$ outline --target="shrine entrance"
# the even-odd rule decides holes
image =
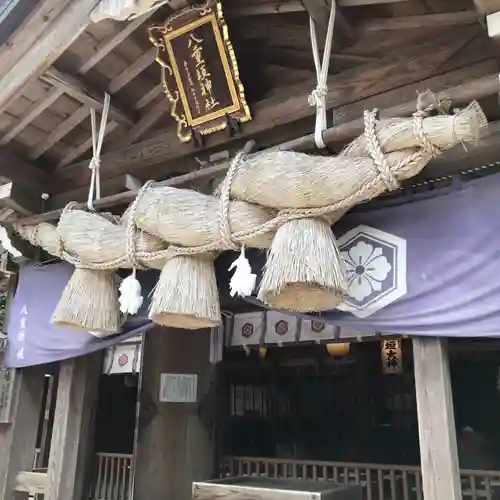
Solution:
[[[244,456],[265,456],[275,458],[295,458],[316,460],[405,464],[417,464],[419,459],[418,434],[411,346],[411,341],[397,340],[397,366],[386,366],[380,341],[349,344],[349,352],[330,355],[325,345],[275,348],[267,350],[265,359],[260,359],[258,354],[247,356],[243,353],[232,353],[223,361],[226,399],[226,415],[224,421],[224,454]]]
[[[423,498],[420,461],[412,346],[411,340],[400,340],[394,347],[374,337],[372,341],[351,343],[347,352],[328,350],[325,345],[286,347],[249,352],[230,352],[223,362],[224,417],[221,421],[223,463],[219,475],[257,475],[303,479],[331,480],[365,485],[367,499],[395,500]],[[500,341],[450,341],[450,362],[463,497],[496,499],[500,491],[500,435],[496,424],[500,410],[500,375],[498,357]],[[397,366],[388,365],[387,347],[396,348]]]

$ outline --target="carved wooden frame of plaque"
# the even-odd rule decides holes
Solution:
[[[191,141],[193,129],[202,135],[210,134],[228,127],[228,117],[238,122],[245,122],[251,120],[251,114],[245,98],[244,89],[239,77],[239,71],[233,47],[229,39],[227,26],[224,19],[221,4],[215,0],[208,0],[204,5],[188,7],[171,17],[162,25],[151,26],[148,30],[150,40],[157,49],[156,61],[161,67],[162,85],[167,98],[172,105],[170,113],[177,123],[177,135],[182,142]],[[179,65],[173,46],[172,41],[182,36],[191,35],[196,29],[206,24],[210,24],[223,70],[228,95],[231,99],[231,103],[213,112],[208,112],[193,119],[184,81],[181,76]]]

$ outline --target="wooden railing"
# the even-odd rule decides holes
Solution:
[[[94,473],[91,479],[91,487],[90,500],[128,500],[131,498],[132,466],[132,455],[128,454],[97,453],[94,469]]]
[[[286,459],[276,459],[245,457],[225,457],[222,466],[222,477],[243,476],[282,478],[304,480],[330,481],[351,484],[356,484],[364,486],[365,500],[423,500],[422,480],[420,466],[401,466],[373,464],[309,461]],[[463,497],[468,500],[495,500],[500,499],[500,471],[461,470]]]

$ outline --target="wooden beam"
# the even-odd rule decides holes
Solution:
[[[88,195],[89,187],[84,186],[72,190],[57,194],[51,197],[48,204],[50,208],[58,208],[66,206],[69,203],[73,201],[78,202],[86,202]],[[117,177],[101,182],[101,197],[106,197],[118,193],[125,192],[132,189],[131,178],[133,177],[128,174],[124,174]]]
[[[22,471],[17,474],[16,479],[16,485],[15,490],[19,492],[24,492],[29,493],[30,497],[37,495],[44,495],[47,489],[48,480],[47,473],[41,472]]]
[[[0,69],[2,73],[0,80],[0,87],[2,91],[0,95],[0,112],[4,111],[10,102],[31,79],[39,76],[78,38],[90,21],[90,13],[99,0],[74,0],[70,2],[66,0],[59,0],[57,7],[64,6],[53,20],[51,15],[46,16],[47,20],[41,19],[42,24],[39,36],[31,41],[23,54],[19,54],[12,66],[7,68],[0,58]],[[32,33],[23,30],[23,34],[28,38],[32,38]],[[9,57],[15,52],[19,52],[16,47],[9,51]],[[54,2],[47,0],[42,5]],[[25,45],[24,39],[21,45]]]
[[[37,0],[5,0],[0,7],[0,46],[6,43],[15,31],[35,8],[36,8]]]
[[[467,83],[446,89],[443,93],[455,103],[465,102],[471,99],[493,94],[500,92],[500,84],[497,73],[478,79],[472,79]],[[199,170],[158,182],[156,186],[172,186],[181,187],[193,182],[203,180],[209,180],[225,174],[229,166],[228,160]],[[326,143],[340,141],[355,137],[363,132],[363,120],[356,119],[328,129],[323,136]],[[366,108],[380,107],[382,117],[398,117],[411,115],[415,109],[415,97],[416,87],[409,86],[405,91],[411,100],[384,110],[381,106],[376,106],[378,96],[373,97],[364,101],[374,105]],[[93,205],[97,208],[111,207],[131,202],[137,196],[137,191],[130,191],[109,196],[96,201]],[[279,145],[269,150],[288,149],[302,151],[307,150],[314,146],[314,135],[308,135]],[[34,224],[45,221],[58,220],[62,210],[58,209],[47,213],[21,219],[20,222],[24,224]],[[353,114],[346,111],[344,116],[349,117]],[[77,208],[85,208],[85,204],[79,204]],[[382,98],[391,101],[389,97],[382,96]],[[365,106],[358,104],[361,108]],[[355,116],[359,116],[356,112]]]
[[[26,189],[19,185],[12,182],[0,185],[0,206],[4,208],[9,208],[20,214],[27,215],[39,213],[43,205],[40,193],[35,193]]]
[[[35,8],[22,20],[11,34],[7,42],[0,46],[0,68],[4,73],[11,69],[19,60],[22,56],[26,54],[42,35],[47,28],[64,10],[69,5],[69,0],[42,0],[36,4]]]
[[[192,496],[192,482],[212,477],[214,470],[214,418],[216,409],[215,405],[213,377],[215,372],[209,363],[210,343],[210,332],[206,330],[189,332],[179,329],[156,327],[154,331],[146,332],[144,341],[141,401],[147,401],[148,405],[141,405],[141,411],[135,471],[134,490],[130,498],[145,499],[160,499],[190,500]],[[183,374],[194,374],[198,376],[197,403],[170,403],[160,401],[160,382],[162,373]],[[162,450],[152,460],[151,449]]]
[[[414,337],[413,342],[413,349],[417,410],[424,498],[430,500],[435,499],[462,500],[462,492],[459,469],[457,445],[449,364],[446,339],[430,337]]]
[[[391,30],[401,30],[425,28],[461,26],[479,24],[482,18],[476,11],[462,11],[448,13],[419,15],[402,17],[384,18],[379,19],[375,18],[362,22],[356,25],[356,29],[362,32],[370,31]]]
[[[311,51],[298,50],[284,47],[262,47],[262,60],[269,64],[282,66],[300,70],[308,70],[314,72],[315,70],[313,61]],[[346,70],[364,64],[376,61],[376,57],[342,53],[336,52],[332,52],[330,60],[329,74],[339,74],[342,70]]]
[[[437,93],[448,98],[455,102],[463,102],[500,92],[500,83],[496,74],[492,74],[483,78],[474,79],[469,82]],[[363,133],[364,129],[364,120],[360,118],[329,129],[323,135],[323,140],[329,143],[341,142],[357,136]],[[389,108],[381,111],[380,118],[390,118],[402,116],[410,116],[415,110],[415,99]],[[298,150],[307,150],[314,147],[314,133],[292,141],[280,145],[279,149],[288,149],[293,145],[293,149]]]
[[[22,187],[27,188],[39,193],[48,192],[53,188],[50,175],[40,168],[35,166],[4,150],[0,150],[0,176],[5,178]]]
[[[41,414],[44,383],[44,374],[43,367],[37,366],[15,371],[13,394],[12,420],[10,425],[0,425],[0,478],[0,500],[12,500],[18,483],[18,472],[23,471],[30,471],[33,465],[39,419]],[[22,496],[28,500],[28,493]]]
[[[474,4],[475,4],[477,10],[482,14],[490,14],[495,12],[500,11],[500,0],[474,0]]]
[[[464,31],[462,37],[446,37],[387,56],[376,62],[370,63],[339,74],[329,86],[327,104],[329,108],[343,106],[387,91],[394,88],[418,82],[468,64],[472,57],[476,59],[489,56],[487,52],[476,52],[479,45],[474,43],[476,30]],[[117,152],[108,153],[102,157],[101,179],[111,178],[126,171],[132,174],[139,170],[144,172],[144,168],[181,158],[191,154],[189,148],[179,142],[176,136],[176,131],[172,130],[141,142]],[[245,125],[238,139],[250,137],[278,126],[311,116],[315,113],[315,109],[309,106],[306,97],[316,85],[316,80],[312,80],[281,89],[276,94],[254,105],[252,111],[255,119]],[[82,162],[59,170],[57,174],[59,190],[62,191],[89,184],[90,177],[88,162]],[[217,134],[210,138],[208,144],[211,149],[228,141],[224,134]],[[154,175],[150,169],[148,176]]]
[[[330,4],[329,0],[301,0],[309,16],[315,21],[316,25],[317,35],[319,39],[324,40],[326,33],[330,12]],[[353,39],[353,31],[342,14],[338,5],[336,5],[334,38],[334,43],[340,41],[338,36],[339,34],[348,40]]]
[[[85,476],[88,472],[88,462],[93,451],[93,417],[97,402],[97,387],[102,365],[102,353],[96,353],[91,355],[83,356],[64,361],[60,365],[59,381],[48,467],[47,471],[48,481],[45,497],[46,500],[63,500],[83,498],[86,493],[84,489],[84,482]]]
[[[76,77],[60,71],[53,67],[45,72],[41,79],[57,88],[60,88],[65,93],[84,104],[98,110],[102,110],[104,102],[104,95],[105,91],[93,88],[87,83],[81,81],[81,77]],[[129,111],[121,110],[114,101],[110,104],[109,117],[117,121],[128,125],[132,125],[137,121],[137,117],[132,115]]]
[[[234,7],[228,4],[226,15],[228,18],[235,17],[241,17],[261,15],[283,14],[288,13],[309,11],[308,7],[313,7],[309,0],[290,0],[286,1],[278,0],[267,0],[267,1],[254,4]],[[362,5],[366,5],[386,3],[394,3],[409,0],[337,0],[338,7],[353,7]],[[322,0],[312,0],[318,5]]]
[[[497,121],[488,123],[488,127],[482,130],[478,142],[470,146],[458,145],[448,151],[439,157],[432,160],[429,165],[414,181],[428,180],[451,175],[458,172],[464,172],[468,170],[478,168],[493,163],[498,162],[500,158],[500,121]]]
[[[63,167],[69,164],[79,158],[92,147],[93,141],[91,136],[86,141],[81,144],[73,149],[59,162],[57,166],[58,168]],[[112,132],[119,127],[118,122],[114,121],[109,122],[105,130],[105,138]]]
[[[85,75],[110,52],[125,39],[135,31],[151,14],[150,13],[134,20],[128,24],[117,34],[114,33],[105,39],[97,46],[95,54],[86,61],[77,71],[77,75]],[[46,109],[52,105],[65,92],[60,88],[53,88],[45,98],[32,104],[20,119],[18,123],[11,128],[0,140],[0,145],[5,145],[18,135],[23,130]]]
[[[35,159],[39,157],[59,141],[85,119],[89,116],[89,108],[81,108],[71,115],[49,134],[44,141],[33,149],[29,154],[30,158]],[[112,95],[116,93],[150,65],[154,62],[154,57],[156,49],[153,48],[144,54],[111,81],[108,88],[108,92]],[[73,150],[61,163],[65,165],[68,160],[71,161],[88,150],[92,145],[92,139],[90,136],[89,139]],[[118,126],[118,122],[112,119],[108,124],[106,128],[106,136]]]
[[[387,4],[410,1],[408,0],[339,0],[339,5],[345,7],[353,7],[369,5],[374,5]]]

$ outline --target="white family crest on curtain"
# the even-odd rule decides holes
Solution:
[[[346,266],[348,281],[348,298],[337,308],[343,311],[347,311],[361,318],[367,317],[386,306],[392,303],[407,293],[407,271],[406,240],[389,233],[364,225],[359,225],[338,239],[338,245]]]

